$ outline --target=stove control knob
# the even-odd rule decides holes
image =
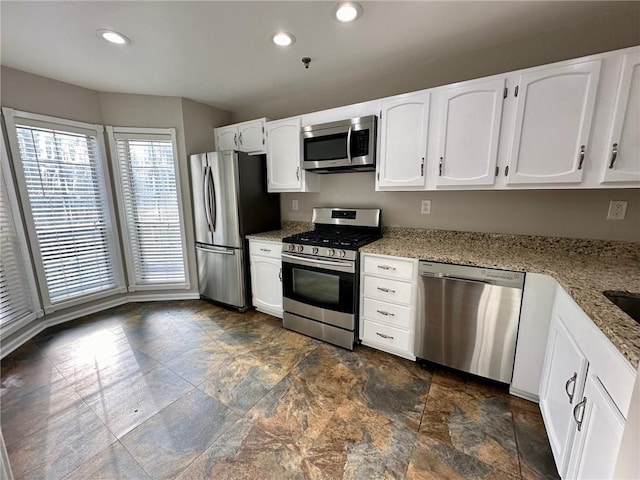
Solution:
[[[318,254],[319,250],[317,247],[313,247],[312,250],[312,254]]]
[[[339,256],[342,258],[344,258],[346,256],[346,252],[344,250],[340,250],[339,252]]]
[[[288,248],[289,251],[293,251],[295,250],[295,246],[293,244],[289,244],[287,248]]]
[[[296,249],[298,252],[302,252],[304,250],[304,246],[300,245],[297,245]]]
[[[327,255],[330,256],[335,256],[335,250],[330,248],[330,249],[327,250]]]

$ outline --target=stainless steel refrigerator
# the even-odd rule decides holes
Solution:
[[[231,306],[243,311],[251,307],[251,294],[249,268],[248,245],[245,235],[272,230],[280,228],[280,213],[279,194],[267,194],[266,164],[264,155],[250,155],[232,150],[197,154],[190,156],[195,236],[200,296]]]

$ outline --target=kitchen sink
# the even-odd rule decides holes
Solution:
[[[603,294],[638,323],[640,325],[640,294],[620,291],[605,291]]]

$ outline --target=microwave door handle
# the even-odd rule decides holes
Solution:
[[[209,193],[210,195],[209,180],[209,171],[210,167],[206,165],[203,177],[203,198],[205,214],[208,227],[209,231],[213,232],[212,222],[211,217],[210,202]]]
[[[350,165],[352,163],[351,148],[351,138],[353,125],[350,125],[348,130],[347,137],[347,157]]]

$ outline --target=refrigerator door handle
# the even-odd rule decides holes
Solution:
[[[200,244],[196,244],[196,249],[201,250],[206,252],[223,254],[226,255],[235,255],[235,250],[236,249],[223,247],[207,246]]]
[[[212,226],[212,232],[215,232],[216,228],[217,218],[217,207],[215,195],[216,195],[216,189],[211,167],[209,167],[208,175],[209,175],[210,202],[209,204],[210,210],[210,214]]]
[[[205,214],[209,230],[213,233],[212,218],[211,220],[210,202],[209,195],[210,191],[209,182],[209,171],[211,167],[207,166],[206,165],[205,170],[203,177],[203,198]]]

